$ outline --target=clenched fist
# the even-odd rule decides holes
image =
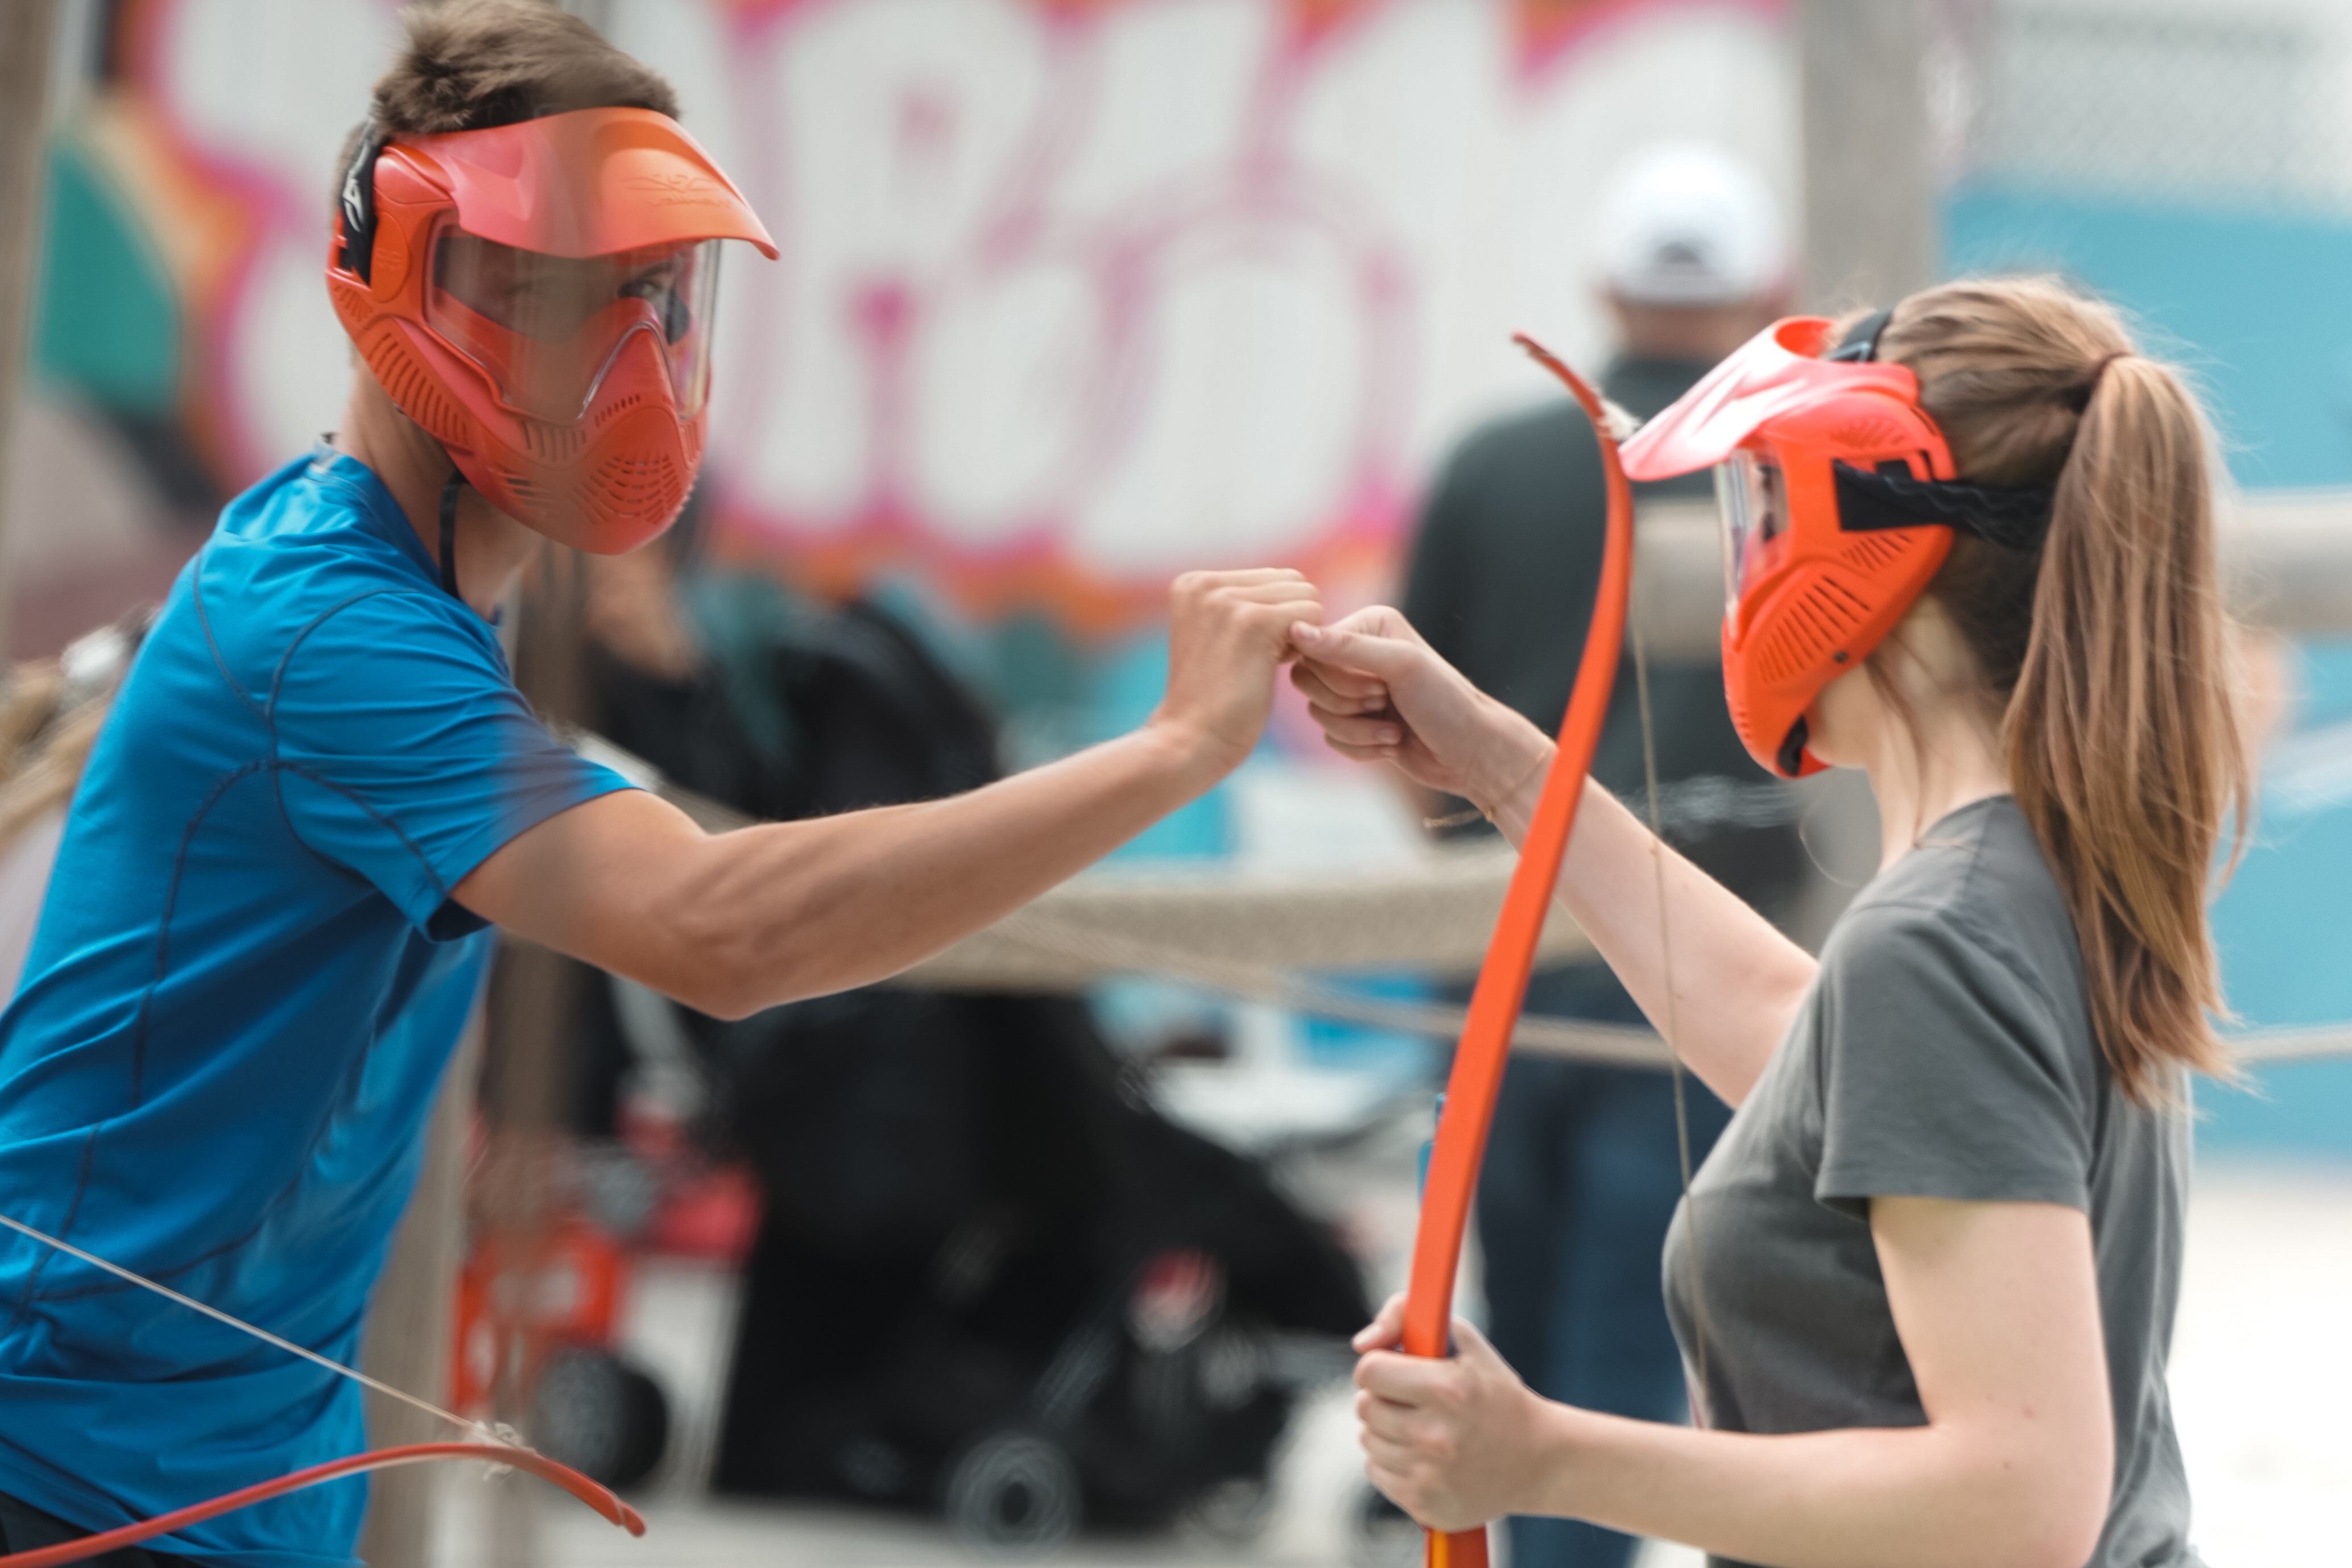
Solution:
[[[1353,1338],[1358,1353],[1356,1410],[1368,1477],[1380,1490],[1428,1529],[1463,1531],[1512,1511],[1534,1511],[1549,1457],[1544,1426],[1547,1403],[1533,1394],[1470,1323],[1454,1320],[1454,1354],[1440,1360],[1400,1354],[1404,1297],[1390,1298],[1373,1322]]]
[[[1165,696],[1150,723],[1178,737],[1186,747],[1221,773],[1239,764],[1255,746],[1270,712],[1276,669],[1295,655],[1292,627],[1319,624],[1323,612],[1318,590],[1295,570],[1265,569],[1185,573],[1172,585],[1169,676]]]
[[[1332,749],[1356,760],[1393,762],[1409,779],[1427,788],[1466,798],[1491,814],[1504,807],[1513,794],[1538,784],[1551,745],[1541,733],[1507,707],[1483,694],[1430,648],[1399,612],[1384,606],[1360,611],[1329,628],[1309,627],[1297,636],[1301,657],[1291,676]]]

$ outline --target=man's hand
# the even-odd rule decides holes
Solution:
[[[1291,677],[1333,749],[1356,760],[1391,760],[1416,784],[1468,799],[1490,813],[1502,810],[1509,796],[1540,778],[1551,747],[1542,735],[1514,712],[1485,695],[1430,648],[1397,610],[1376,606],[1354,613],[1331,627],[1303,628],[1296,639],[1302,656]]]
[[[1357,1334],[1356,1409],[1370,1480],[1426,1529],[1465,1531],[1507,1512],[1525,1511],[1539,1488],[1544,1461],[1546,1402],[1531,1392],[1472,1325],[1457,1318],[1452,1326],[1455,1354],[1444,1360],[1406,1355],[1394,1350],[1402,1334],[1404,1296],[1391,1296],[1372,1323]]]
[[[1293,627],[1319,624],[1322,612],[1318,591],[1299,573],[1285,568],[1185,573],[1172,586],[1169,674],[1166,693],[1150,726],[1169,734],[1221,774],[1244,760],[1258,738],[1271,709],[1274,670],[1295,654]]]

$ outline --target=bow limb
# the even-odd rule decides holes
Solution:
[[[376,1450],[331,1460],[141,1521],[49,1547],[0,1555],[0,1568],[44,1568],[87,1560],[217,1516],[337,1479],[427,1460],[472,1458],[527,1471],[562,1489],[634,1536],[645,1533],[643,1518],[606,1489],[574,1469],[520,1444],[487,1441],[428,1443]],[[0,1226],[340,1376],[401,1401],[453,1426],[492,1436],[489,1430],[404,1390],[390,1385],[13,1218],[0,1214]]]
[[[240,1509],[338,1479],[410,1464],[449,1459],[471,1459],[523,1469],[561,1488],[633,1536],[643,1536],[646,1526],[639,1513],[606,1489],[573,1469],[532,1450],[498,1444],[446,1442],[412,1445],[355,1455],[317,1465],[147,1520],[53,1546],[0,1555],[0,1568],[55,1568],[105,1554]]]
[[[1523,333],[1514,340],[1565,384],[1587,414],[1600,447],[1607,486],[1607,525],[1601,579],[1580,664],[1550,764],[1469,1006],[1433,1144],[1407,1291],[1401,1344],[1407,1354],[1436,1358],[1447,1354],[1451,1307],[1464,1239],[1495,1105],[1536,953],[1610,701],[1626,626],[1633,563],[1633,511],[1630,487],[1620,463],[1609,410],[1593,388]],[[1486,1531],[1481,1527],[1466,1531],[1428,1535],[1427,1568],[1486,1568]]]

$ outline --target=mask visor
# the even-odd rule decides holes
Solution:
[[[1714,475],[1721,528],[1727,598],[1727,621],[1735,637],[1740,629],[1740,605],[1750,590],[1778,570],[1788,550],[1788,508],[1786,490],[1780,465],[1765,453],[1742,446],[1715,466]]]
[[[694,418],[707,396],[709,373],[709,317],[716,298],[718,240],[688,242],[585,258],[561,257],[483,240],[446,219],[434,232],[425,315],[429,329],[488,373],[509,407],[536,419],[567,424],[581,419],[626,342],[636,333],[649,333],[660,346],[677,417]]]

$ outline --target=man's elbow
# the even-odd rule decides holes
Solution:
[[[693,929],[698,923],[678,933],[665,974],[646,982],[678,1002],[714,1018],[732,1022],[770,1008],[845,988],[823,939],[792,940],[773,933],[738,927]]]
[[[768,1008],[813,995],[795,985],[787,967],[755,957],[732,944],[702,948],[652,985],[672,999],[708,1016],[725,1021],[739,1020]]]

